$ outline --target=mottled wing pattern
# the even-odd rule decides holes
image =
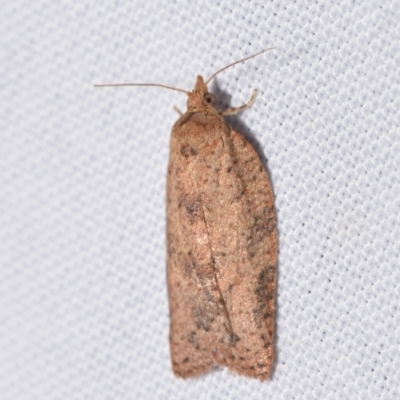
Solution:
[[[223,259],[216,259],[215,267],[219,276],[218,280],[234,333],[239,339],[233,349],[234,362],[228,367],[242,375],[255,377],[263,380],[269,377],[273,361],[273,348],[277,255],[277,234],[273,192],[266,172],[257,153],[248,141],[240,134],[231,129],[227,142],[232,145],[231,157],[226,156],[227,162],[221,170],[223,183],[218,193],[228,191],[233,180],[239,197],[233,199],[230,206],[225,212],[231,219],[236,231],[228,232],[229,227],[224,224],[225,236],[235,235],[236,243],[236,251],[232,251]],[[221,247],[221,236],[217,233],[212,240],[215,248]],[[228,172],[232,164],[236,170]],[[227,175],[233,173],[233,177],[230,181]],[[225,218],[221,215],[221,225]]]
[[[256,152],[243,136],[230,129],[218,115],[199,113],[185,113],[175,124],[171,138],[167,191],[168,285],[171,317],[170,338],[173,369],[176,375],[184,377],[195,376],[218,365],[225,365],[239,374],[265,379],[269,376],[273,358],[273,343],[277,240],[273,195],[267,175]]]
[[[171,319],[170,336],[171,354],[174,373],[182,377],[194,376],[206,371],[219,364],[223,365],[227,364],[226,357],[232,357],[231,344],[231,328],[226,309],[215,274],[213,257],[205,214],[203,194],[199,189],[203,182],[197,182],[196,176],[203,165],[203,160],[210,148],[218,147],[219,138],[209,134],[206,120],[203,127],[198,125],[202,118],[208,119],[204,114],[185,114],[174,126],[171,137],[167,189],[167,229],[168,259],[167,272]]]

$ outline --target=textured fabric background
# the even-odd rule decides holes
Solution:
[[[180,1],[45,1],[15,0],[0,2],[0,396],[1,400],[133,399],[400,399],[400,360],[400,1]],[[223,104],[239,105],[248,100],[253,88],[260,89],[256,104],[229,122],[251,138],[265,156],[275,191],[280,240],[277,310],[276,362],[272,379],[263,383],[232,375],[225,369],[186,381],[174,378],[170,366],[168,336],[168,309],[165,273],[165,191],[169,133],[177,116],[171,106],[186,107],[184,94],[156,88],[128,88],[94,89],[93,83],[122,82],[158,82],[190,90],[199,72],[207,77],[222,66],[272,45],[277,49],[222,73],[211,86]]]

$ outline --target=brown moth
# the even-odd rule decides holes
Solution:
[[[167,183],[167,245],[168,249],[167,274],[170,314],[170,343],[173,372],[176,376],[184,378],[193,377],[206,372],[217,366],[225,366],[238,374],[263,380],[270,376],[274,355],[273,347],[277,257],[277,234],[273,192],[267,174],[257,153],[249,142],[225,123],[223,116],[235,114],[254,103],[256,90],[248,103],[240,107],[219,111],[215,109],[216,98],[207,90],[207,83],[225,67],[216,73],[205,83],[202,77],[198,76],[194,90],[188,93],[187,110],[172,127]],[[244,61],[262,52],[232,64]]]

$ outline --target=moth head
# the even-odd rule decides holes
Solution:
[[[106,87],[111,86],[115,87],[128,86],[151,86],[160,87],[185,93],[188,97],[187,103],[188,111],[192,111],[204,109],[214,109],[216,102],[215,96],[208,91],[207,84],[219,73],[239,63],[246,61],[274,48],[268,48],[250,56],[234,62],[222,68],[214,73],[210,78],[205,81],[202,76],[198,75],[194,90],[192,92],[162,84],[146,83],[132,83],[110,84],[99,84],[94,87]]]
[[[188,98],[187,105],[188,109],[191,110],[201,109],[205,107],[208,108],[214,108],[216,103],[216,99],[214,95],[208,91],[207,86],[202,76],[198,75],[195,86],[194,90],[188,94]]]

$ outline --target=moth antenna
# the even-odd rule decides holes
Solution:
[[[272,48],[268,48],[261,51],[248,57],[241,59],[230,64],[224,67],[213,74],[205,83],[207,85],[216,75],[225,70],[239,63],[246,61],[259,55],[269,50],[275,49],[275,47],[270,47]]]
[[[160,87],[185,93],[185,94],[189,95],[189,92],[185,90],[165,85],[161,84],[143,83],[121,83],[119,84],[95,84],[94,87],[115,87],[134,86],[149,86]]]

